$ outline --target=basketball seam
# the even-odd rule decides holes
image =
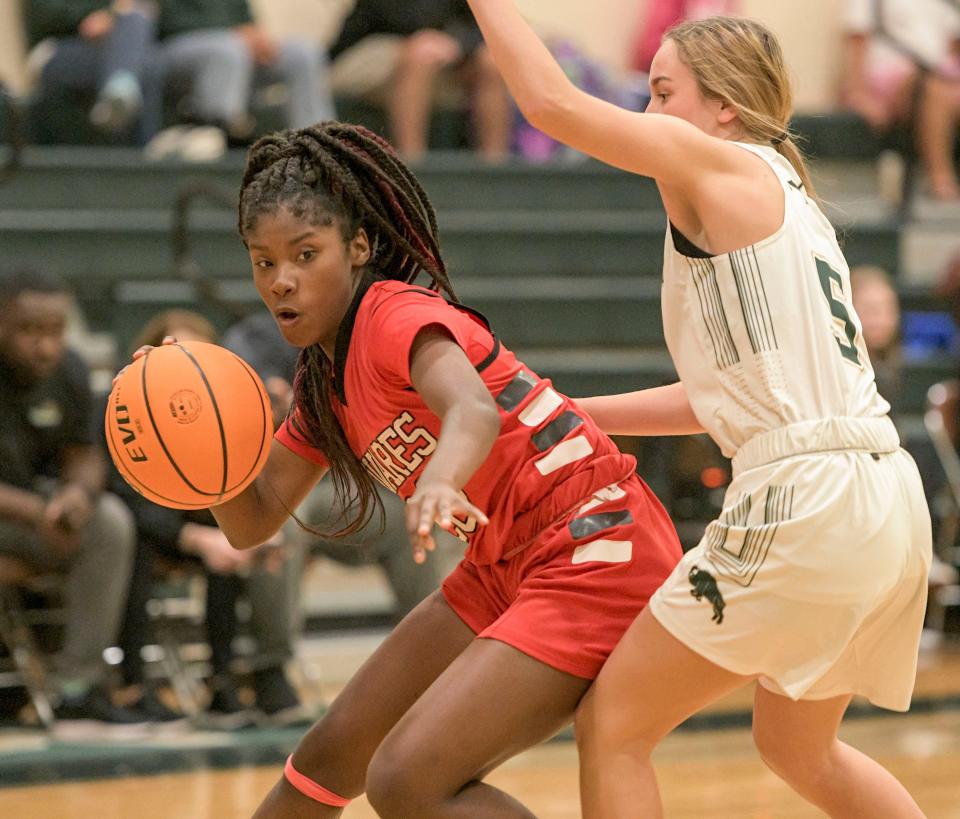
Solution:
[[[205,509],[210,504],[204,503],[190,504],[179,499],[167,497],[149,486],[137,477],[128,469],[124,460],[119,454],[120,450],[114,441],[115,429],[107,420],[106,424],[110,433],[107,439],[107,443],[113,457],[114,464],[127,482],[136,490],[139,485],[144,491],[137,490],[142,495],[149,498],[145,492],[159,499],[177,504],[176,508],[187,509]],[[108,401],[107,414],[108,418],[111,406]]]
[[[141,371],[141,390],[145,408],[157,441],[171,465],[178,475],[188,488],[200,495],[210,497],[215,500],[222,496],[223,492],[217,493],[207,492],[196,487],[187,477],[169,451],[154,417],[148,393],[146,376],[150,353],[149,351],[144,357],[144,362]],[[224,450],[224,458],[226,458],[224,436],[218,409],[216,415],[220,430],[221,440]],[[221,486],[226,482],[225,470]],[[191,358],[195,366],[200,369],[196,361]],[[174,346],[183,349],[179,344]],[[148,487],[149,491],[154,491]]]
[[[225,490],[225,493],[229,493],[238,486],[243,485],[260,461],[267,441],[267,420],[273,416],[269,410],[269,398],[264,404],[265,390],[259,389],[260,383],[259,377],[248,363],[238,356],[237,360],[241,363],[257,390],[261,403],[262,428],[261,429],[261,440],[257,456],[247,473],[234,485]]]
[[[206,374],[192,353],[186,348],[178,343],[176,346],[188,357],[198,371],[210,398],[217,421],[223,457],[223,466],[221,486],[218,498],[222,498],[226,490],[226,485],[228,477],[228,452],[225,432],[222,418],[217,400]]]

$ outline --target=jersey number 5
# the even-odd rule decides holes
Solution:
[[[856,328],[850,317],[846,304],[837,297],[834,286],[841,297],[843,293],[842,280],[839,273],[821,258],[816,258],[816,265],[820,284],[824,295],[827,300],[833,318],[842,325],[842,336],[835,332],[835,337],[842,356],[857,365],[861,364],[858,348],[855,343],[856,335]]]

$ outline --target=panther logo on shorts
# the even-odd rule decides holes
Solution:
[[[723,611],[725,607],[725,602],[714,577],[708,572],[693,565],[687,577],[694,588],[689,592],[698,602],[705,597],[712,605],[714,613],[712,618],[719,626],[723,621]]]

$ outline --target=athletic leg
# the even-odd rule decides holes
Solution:
[[[765,763],[799,794],[832,817],[868,817],[879,819],[922,819],[923,813],[901,783],[877,762],[837,738],[837,731],[851,697],[846,695],[829,699],[794,701],[758,686],[754,706],[754,741]]]
[[[473,106],[474,124],[478,149],[483,158],[492,162],[503,161],[509,155],[512,130],[514,109],[504,82],[486,47],[482,45],[473,56],[469,64],[473,74]]]
[[[383,644],[354,676],[327,713],[303,738],[293,755],[292,764],[297,771],[324,788],[344,798],[353,798],[363,793],[369,761],[385,736],[417,699],[458,655],[474,640],[475,635],[453,611],[439,592],[427,599],[400,623]],[[340,816],[341,809],[311,800],[282,777],[255,814],[255,819],[323,818]]]
[[[662,806],[650,754],[660,740],[687,718],[718,698],[748,683],[750,678],[733,674],[710,662],[687,647],[665,630],[648,610],[644,610],[628,630],[611,655],[577,713],[576,730],[581,762],[581,795],[584,818],[589,819],[655,819],[662,816]]]
[[[163,62],[171,79],[179,80],[189,76],[191,87],[190,108],[193,115],[201,121],[229,125],[237,123],[247,114],[254,74],[253,59],[242,39],[232,31],[215,29],[183,33],[163,42]]]
[[[388,102],[388,111],[392,139],[401,155],[410,160],[420,159],[427,149],[430,116],[434,100],[435,82],[440,71],[458,58],[457,45],[449,35],[435,30],[423,30],[412,35],[403,42],[395,70],[392,93]]]
[[[376,752],[368,770],[367,796],[380,817],[400,819],[473,819],[477,817],[532,817],[531,813],[512,797],[481,781],[485,774],[516,753],[548,738],[569,721],[591,681],[556,670],[500,641],[479,638],[451,665],[404,716]]]

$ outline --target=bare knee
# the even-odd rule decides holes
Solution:
[[[449,36],[442,32],[431,30],[425,30],[409,36],[403,43],[399,56],[398,67],[408,73],[414,73],[428,75],[436,74],[455,60],[456,55],[449,46],[448,42]]]
[[[822,746],[801,741],[796,737],[779,730],[777,726],[754,720],[753,727],[753,738],[755,746],[767,767],[787,782],[793,784],[812,784],[829,774],[831,743]]]
[[[356,721],[347,714],[341,714],[333,710],[313,726],[300,742],[293,756],[294,767],[303,775],[336,794],[345,798],[355,798],[363,792],[365,776],[369,755],[362,751],[363,742],[358,742],[351,727]]]
[[[135,546],[136,530],[132,512],[117,496],[104,492],[98,499],[85,533],[85,539],[95,548],[113,553],[117,558],[125,561],[131,559]]]
[[[752,725],[752,734],[754,745],[765,764],[775,772],[779,774],[780,761],[784,751],[779,746],[780,740],[775,730],[755,718]]]
[[[366,779],[366,797],[379,817],[402,819],[413,816],[428,817],[432,812],[429,805],[430,799],[425,782],[417,780],[417,771],[413,770],[407,760],[407,755],[387,744],[376,751],[367,770]]]
[[[629,753],[635,756],[648,757],[666,732],[641,718],[639,713],[634,711],[628,716],[612,702],[596,696],[596,688],[582,701],[575,714],[575,733],[578,750],[581,756],[601,756],[613,753]]]
[[[205,45],[206,50],[204,56],[206,65],[228,71],[245,72],[252,64],[253,59],[243,41],[238,36],[213,38]]]

